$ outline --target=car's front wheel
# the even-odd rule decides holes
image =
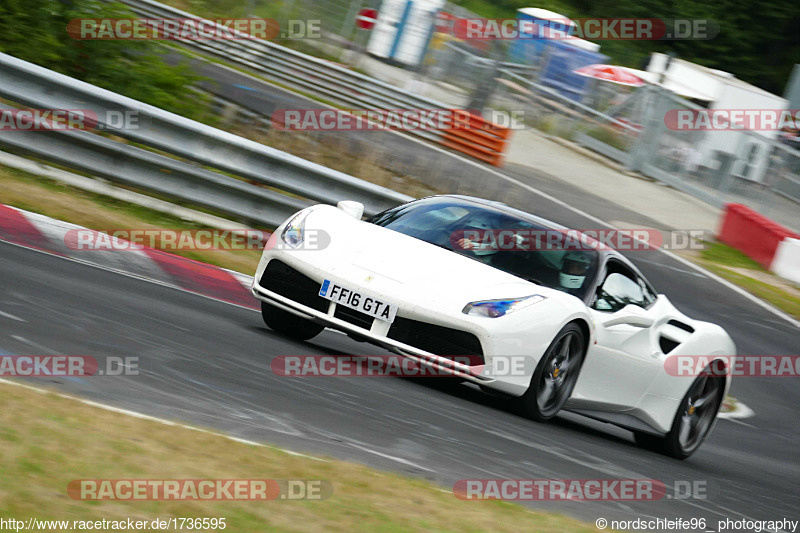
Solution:
[[[568,400],[577,381],[586,349],[586,341],[580,327],[574,323],[570,323],[560,330],[539,362],[532,378],[529,388],[517,401],[519,410],[524,416],[539,421],[545,421],[554,417],[561,409]]]
[[[262,318],[267,326],[278,333],[294,339],[304,341],[312,338],[321,333],[325,326],[323,326],[299,317],[293,314],[261,301]]]
[[[663,436],[654,435],[638,432],[634,433],[635,441],[640,446],[679,459],[686,459],[696,451],[711,431],[723,398],[725,383],[725,377],[713,376],[709,365],[695,380],[682,400],[676,413],[670,432]]]

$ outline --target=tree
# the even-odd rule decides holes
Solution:
[[[204,119],[208,106],[207,99],[196,96],[187,98],[191,93],[191,87],[201,79],[190,67],[185,56],[176,64],[170,64],[164,59],[168,48],[153,41],[75,40],[66,32],[69,21],[80,18],[132,18],[133,14],[121,3],[96,0],[4,0],[0,7],[0,51],[44,67],[178,114],[196,119]]]
[[[602,53],[609,55],[613,63],[640,68],[652,52],[673,52],[680,58],[713,68],[730,72],[739,78],[773,93],[782,94],[794,64],[800,62],[800,2],[781,0],[718,0],[702,2],[695,0],[544,0],[533,2],[526,0],[462,0],[455,2],[483,17],[515,17],[517,9],[534,5],[560,13],[573,19],[588,18],[615,18],[708,19],[719,27],[719,35],[707,40],[656,41],[608,40],[599,41]]]

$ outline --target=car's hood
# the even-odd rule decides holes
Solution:
[[[500,298],[512,298],[539,294],[550,297],[569,297],[564,293],[532,283],[470,258],[389,229],[356,220],[337,209],[327,206],[315,210],[307,219],[307,228],[324,229],[330,236],[330,242],[320,257],[334,275],[388,294],[401,294],[416,302],[435,301],[440,304],[449,303],[460,308],[470,301]]]

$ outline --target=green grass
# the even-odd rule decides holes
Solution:
[[[800,298],[772,284],[761,281],[710,262],[703,262],[702,265],[716,274],[738,285],[754,295],[768,302],[794,317],[800,320]]]
[[[175,227],[179,225],[188,229],[200,229],[204,226],[181,219],[177,217],[141,206],[92,192],[79,189],[67,184],[46,177],[38,176],[22,170],[8,167],[0,167],[0,175],[4,179],[12,179],[41,187],[42,189],[58,193],[67,193],[87,200],[99,207],[104,207],[135,217],[145,223],[160,225],[164,227]],[[30,210],[44,214],[35,201],[35,198],[31,198]]]
[[[187,230],[209,229],[204,226],[181,218],[127,202],[73,187],[54,180],[11,168],[0,166],[0,204],[8,205],[100,231],[104,230],[161,228]],[[250,274],[255,271],[260,256],[261,250],[178,250],[170,252],[191,259]]]
[[[699,258],[692,258],[709,270],[723,278],[743,288],[752,294],[766,301],[794,317],[800,319],[800,290],[794,289],[789,282],[782,280],[765,269],[757,262],[742,252],[725,244],[719,242],[707,243],[707,248],[702,251]]]
[[[586,533],[596,532],[595,526],[553,513],[533,511],[522,506],[498,501],[462,501],[446,490],[424,480],[383,472],[349,462],[289,454],[275,447],[246,445],[217,435],[112,412],[69,399],[0,382],[0,429],[0,438],[4,443],[0,450],[0,513],[4,518],[58,520],[146,520],[188,517],[225,518],[228,532],[298,531],[389,532],[424,531]],[[328,499],[295,501],[142,501],[122,500],[88,501],[72,499],[67,492],[69,482],[82,479],[227,480],[231,479],[322,480],[331,484],[333,492]]]
[[[739,250],[720,242],[705,243],[707,247],[703,250],[701,255],[704,260],[709,261],[730,267],[743,268],[767,272],[760,264]]]

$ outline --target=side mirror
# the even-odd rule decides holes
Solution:
[[[362,203],[354,201],[344,200],[337,203],[337,208],[343,211],[349,215],[359,220],[362,218],[364,210],[364,206]]]
[[[602,322],[603,327],[609,327],[619,325],[628,325],[636,327],[645,328],[652,326],[655,321],[645,310],[638,306],[632,304],[628,304],[622,309],[610,315],[608,319]]]

